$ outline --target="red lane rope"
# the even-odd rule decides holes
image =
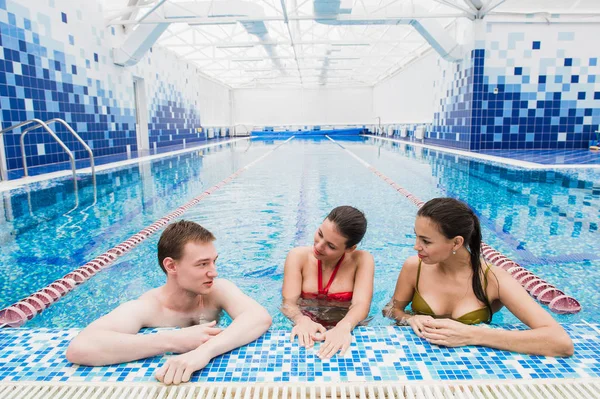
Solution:
[[[133,235],[126,240],[90,261],[25,298],[5,308],[0,311],[0,327],[18,327],[34,317],[74,289],[78,285],[88,280],[97,273],[113,264],[115,260],[131,250],[198,203],[233,180],[249,168],[269,155],[281,146],[294,138],[294,135],[268,152],[206,190],[201,194],[162,218]]]
[[[581,309],[581,304],[574,298],[566,294],[561,290],[544,280],[534,274],[507,257],[484,242],[482,242],[481,247],[482,254],[487,261],[509,272],[529,293],[533,297],[543,304],[548,306],[553,312],[561,314],[570,314],[579,312]],[[399,185],[378,170],[344,147],[327,136],[333,142],[337,144],[344,150],[364,165],[372,172],[412,202],[419,208],[425,203],[409,191]]]

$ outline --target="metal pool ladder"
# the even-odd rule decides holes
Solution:
[[[95,181],[95,166],[93,153],[90,148],[85,142],[72,128],[69,124],[62,119],[58,118],[51,119],[45,122],[40,120],[41,119],[34,118],[6,128],[0,131],[0,140],[2,134],[17,128],[33,124],[22,131],[20,138],[21,153],[25,177],[29,176],[25,150],[25,144],[24,140],[27,133],[40,127],[47,131],[66,152],[70,159],[71,166],[75,188],[77,191],[77,180],[75,160],[74,156],[72,152],[48,125],[54,123],[59,123],[65,126],[68,131],[74,136],[76,140],[80,142],[88,153],[90,157],[90,163],[93,181]],[[3,170],[0,170],[1,173],[0,180],[8,180],[7,171]],[[4,157],[4,152],[2,151],[0,157]]]

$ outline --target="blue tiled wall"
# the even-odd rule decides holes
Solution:
[[[485,39],[475,41],[477,47],[460,63],[450,63],[442,60],[438,61],[440,76],[434,84],[439,96],[433,122],[427,129],[427,141],[453,147],[475,150],[500,149],[575,149],[588,147],[600,126],[600,49],[596,46],[587,46],[587,40],[600,34],[600,28],[570,26],[571,31],[564,31],[564,27],[513,25],[508,26],[488,24]]]
[[[438,105],[439,111],[435,112],[432,125],[428,126],[426,135],[427,141],[448,146],[466,149],[473,149],[479,138],[477,134],[479,130],[481,94],[484,70],[484,51],[480,49],[475,49],[460,63],[450,63],[446,61],[439,60],[438,64],[441,68],[441,79],[434,83],[434,88],[440,96]]]
[[[12,2],[2,2],[0,4],[0,103],[3,129],[33,117],[44,120],[59,118],[66,120],[77,131],[93,150],[96,156],[125,152],[125,144],[136,144],[134,110],[126,104],[118,104],[112,91],[107,88],[105,82],[94,78],[94,74],[89,74],[93,62],[96,69],[99,59],[94,46],[76,46],[74,35],[69,35],[68,44],[51,38],[52,20],[57,20],[64,25],[75,22],[81,14],[62,12],[58,8],[51,9],[55,15],[33,12]],[[48,134],[35,132],[28,135],[25,141],[29,166],[68,161],[67,155]],[[8,170],[22,168],[19,143],[20,130],[5,133],[4,140]],[[75,153],[77,158],[88,157],[83,149],[61,125],[54,125],[54,129],[58,135]],[[80,50],[76,57],[76,48]]]
[[[481,149],[566,149],[588,148],[594,131],[599,130],[600,118],[600,69],[598,63],[600,48],[589,44],[590,38],[600,36],[600,28],[569,26],[568,31],[563,27],[526,27],[510,32],[503,26],[489,25],[485,47],[485,72],[483,88],[481,131]]]
[[[134,77],[143,78],[149,107],[148,117],[150,142],[162,146],[180,144],[184,138],[188,142],[206,139],[206,135],[200,132],[201,123],[199,99],[209,91],[222,91],[211,108],[222,107],[229,110],[228,101],[222,100],[230,94],[227,88],[206,81],[197,75],[197,69],[164,50],[158,48],[148,54],[134,67],[124,68],[113,65],[110,53],[111,47],[118,47],[125,37],[119,28],[105,27],[100,0],[72,3],[66,0],[46,0],[26,3],[12,0],[0,0],[0,119],[3,129],[33,117],[41,119],[61,118],[70,124],[91,147],[95,156],[125,153],[128,144],[132,151],[136,150],[135,112],[133,86]],[[67,161],[67,155],[48,134],[37,131],[27,135],[26,150],[29,167]],[[19,143],[20,130],[3,134],[8,170],[23,168]],[[87,152],[59,125],[55,125],[55,130],[68,147],[75,150],[76,159],[87,158]]]
[[[174,86],[160,81],[158,92],[164,94],[153,98],[150,108],[151,118],[148,125],[150,146],[155,142],[158,147],[172,145],[181,144],[184,139],[189,143],[197,141],[206,140],[206,132],[201,129],[200,116],[195,108],[187,108],[181,93],[176,90]]]

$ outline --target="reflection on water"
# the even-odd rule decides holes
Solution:
[[[347,302],[329,301],[325,299],[306,299],[300,298],[298,301],[298,305],[301,311],[305,316],[329,329],[333,327],[346,316],[351,305],[351,302]],[[365,326],[371,321],[372,317],[368,317],[358,325]]]
[[[249,296],[265,307],[273,317],[273,329],[291,329],[291,322],[280,312],[283,266],[290,248],[311,244],[315,229],[334,206],[350,204],[364,211],[369,221],[369,229],[359,248],[368,251],[375,257],[375,282],[370,325],[389,325],[394,322],[381,314],[391,297],[404,260],[414,254],[414,222],[417,208],[329,140],[293,140],[278,149],[184,214],[185,219],[198,222],[213,232],[220,256],[219,275],[233,282]],[[413,147],[343,141],[345,146],[423,200],[444,195],[465,199],[476,210],[482,221],[484,240],[580,300],[585,309],[578,315],[554,317],[563,322],[597,321],[600,316],[600,293],[595,284],[583,284],[600,278],[600,255],[597,250],[600,197],[597,174],[516,171]],[[82,216],[62,228],[59,222],[71,201],[68,184],[61,190],[49,191],[47,197],[38,201],[33,194],[34,217],[30,216],[24,191],[19,199],[2,200],[2,214],[12,214],[13,221],[0,226],[0,283],[4,299],[31,292],[32,287],[72,269],[121,241],[271,149],[263,142],[252,140],[251,148],[244,142],[221,151],[170,158],[124,173],[121,169],[113,171],[110,180],[98,175],[98,200],[85,224]],[[125,301],[136,298],[144,291],[164,283],[164,274],[156,264],[156,234],[30,322],[31,327],[82,327]],[[318,302],[306,300],[300,306],[333,325],[348,312],[348,304]],[[502,310],[494,316],[494,322],[519,322]],[[52,218],[57,221],[36,224],[34,218]],[[81,194],[80,209],[92,196]]]
[[[78,176],[78,187],[76,191],[70,178],[58,179],[40,182],[0,194],[0,285],[3,295],[0,299],[0,307],[6,306],[41,288],[111,248],[200,193],[204,190],[269,150],[270,146],[255,144],[251,147],[245,142],[235,142],[156,160],[142,161],[136,164],[99,172],[95,179],[89,175]]]

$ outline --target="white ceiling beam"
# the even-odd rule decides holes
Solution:
[[[355,15],[319,16],[305,16],[297,15],[288,17],[288,21],[313,21],[317,19],[322,20],[334,20],[348,22],[360,21],[365,22],[374,21],[387,21],[391,24],[397,20],[406,19],[457,18],[470,18],[471,14],[461,13],[408,13],[401,15],[378,17]],[[207,17],[163,18],[146,18],[141,24],[181,23],[203,25],[234,24],[240,22],[253,22],[257,21],[256,17],[238,16],[240,17]],[[258,21],[266,22],[285,22],[284,17],[278,16],[263,16]],[[108,25],[123,25],[140,24],[140,22],[133,20],[123,20],[109,23]]]
[[[464,0],[465,3],[470,7],[478,11],[482,9],[485,5],[485,2],[482,0]]]
[[[385,59],[390,58],[391,58],[390,53],[392,53],[393,49],[394,51],[398,45],[399,44],[396,44],[387,52],[386,53],[384,56]],[[403,38],[404,39],[416,32],[413,29],[412,31],[406,34]],[[397,52],[393,54],[400,54],[404,55],[407,53],[402,54],[402,53]],[[425,43],[423,39],[422,44]],[[389,68],[388,66],[387,68]],[[380,62],[381,64],[381,61]]]
[[[452,2],[453,1],[445,0],[432,0],[438,3],[452,8],[461,11],[474,17],[478,14],[477,13],[474,7],[464,7]]]
[[[506,1],[507,0],[497,0],[496,2],[490,1],[487,6],[480,10],[480,17],[483,18],[483,17],[491,12]]]
[[[187,58],[186,61],[222,61],[245,62],[255,62],[268,61],[272,59],[288,60],[292,60],[295,58],[291,56],[261,57],[247,57],[233,56],[231,57],[217,57]],[[315,55],[313,56],[299,56],[298,59],[325,59],[336,60],[357,61],[366,58],[381,58],[383,55],[361,56],[354,56],[350,55],[346,56],[341,55],[339,56]],[[400,57],[404,57],[406,53],[396,55],[394,54],[387,56],[395,58]]]
[[[105,13],[108,14],[105,18],[105,23],[107,24],[111,21],[117,18],[122,18],[126,20],[135,19],[138,11],[149,6],[153,4],[155,0],[146,1],[134,0],[128,0],[127,6],[119,9],[105,10]]]
[[[230,78],[229,83],[231,85],[239,84],[244,82],[260,80],[267,81],[275,81],[286,82],[295,81],[300,82],[300,78],[296,76],[292,77],[276,76],[278,77],[244,77]],[[359,79],[372,79],[372,75],[350,75],[352,76],[331,77],[336,81],[346,80],[346,81],[358,78]],[[311,76],[307,76],[303,78],[307,84],[313,81],[318,82],[321,77],[320,75],[313,75]]]
[[[289,21],[285,0],[279,0],[282,8],[282,12],[290,41],[291,46],[293,51],[295,63],[299,74],[302,83],[302,75],[299,64],[298,60],[298,56],[294,42],[294,39]],[[295,0],[293,4],[295,6]]]
[[[138,24],[141,23],[151,15],[157,11],[167,0],[158,0],[158,2],[147,12],[138,20],[137,19]]]
[[[267,68],[248,68],[238,67],[236,68],[202,68],[201,70],[206,73],[211,72],[220,72],[224,71],[249,73],[256,72],[273,72],[274,70]],[[364,72],[363,68],[353,67],[330,67],[329,70],[332,71],[357,71]],[[314,67],[301,67],[297,68],[293,66],[281,68],[285,70],[294,71],[298,69],[303,70],[320,70],[320,68]],[[389,66],[369,66],[369,69],[380,69],[384,70],[389,68]]]
[[[283,15],[285,14],[285,10],[281,10],[274,6],[274,5],[267,1],[264,0],[260,3],[265,5],[276,12],[279,15]]]
[[[169,35],[165,36],[161,36],[161,38],[157,41],[158,45],[161,42],[178,36],[179,34],[184,33],[193,29],[193,27],[189,26],[188,26],[181,30],[177,32],[173,32],[172,26],[171,25],[167,31]]]
[[[340,40],[333,40],[329,41],[325,40],[310,41],[306,40],[293,42],[297,45],[329,45],[343,47],[357,47],[382,44],[407,44],[420,45],[425,43],[423,39],[405,40],[398,38],[399,39],[385,40],[376,40],[371,41],[367,40],[350,40],[346,41]],[[220,41],[208,43],[202,43],[196,42],[194,46],[203,48],[210,47],[237,48],[245,48],[260,47],[263,45],[290,46],[292,42],[279,40],[277,41],[270,41],[261,43],[252,41],[237,42],[227,41]],[[167,48],[175,48],[189,46],[186,44],[163,44],[161,39],[158,44]]]

